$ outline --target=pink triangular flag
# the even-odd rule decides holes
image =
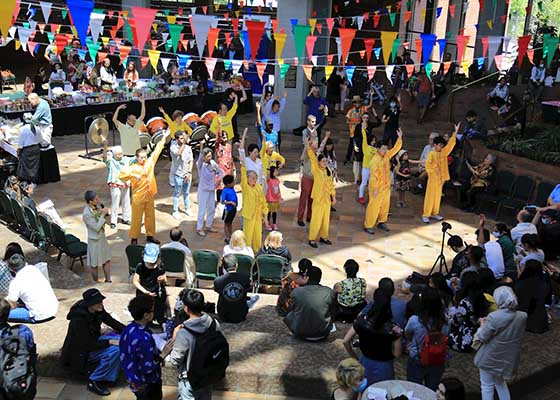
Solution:
[[[368,76],[368,81],[372,80],[373,79],[376,72],[376,66],[369,66],[368,64],[367,68]]]

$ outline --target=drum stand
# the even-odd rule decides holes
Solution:
[[[95,114],[97,115],[88,116],[84,118],[84,124],[85,150],[85,154],[80,154],[79,157],[87,159],[92,159],[98,161],[103,161],[95,157],[95,156],[102,154],[103,150],[90,151],[89,146],[88,129],[91,124],[94,120],[98,118],[105,118],[111,127],[113,112],[104,112],[106,113]],[[113,143],[115,143],[115,131],[114,126],[112,130]]]

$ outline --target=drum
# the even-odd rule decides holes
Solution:
[[[208,133],[208,129],[204,124],[193,129],[193,131],[191,135],[190,140],[191,143],[196,142],[200,142]]]
[[[195,113],[190,112],[192,113],[188,113],[183,117],[183,121],[188,125],[194,130],[197,126],[203,125],[201,118]]]
[[[152,136],[147,146],[148,155],[149,154],[151,154],[155,148],[159,141],[163,140],[166,131],[165,129],[157,132]]]
[[[145,133],[140,133],[139,136],[141,148],[146,148],[151,141],[151,137],[149,134]]]
[[[168,128],[168,125],[164,118],[160,117],[154,117],[149,120],[148,121],[146,125],[148,132],[151,136],[153,136],[157,133],[162,131]]]
[[[217,112],[213,111],[205,111],[207,112],[203,113],[201,117],[202,123],[208,127],[210,127],[211,124],[213,119],[218,115]]]

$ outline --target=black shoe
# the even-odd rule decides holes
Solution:
[[[389,232],[390,230],[386,224],[384,223],[379,223],[378,225],[377,223],[377,228],[386,232]]]
[[[147,242],[153,243],[159,245],[161,242],[159,240],[152,236],[147,236]]]
[[[374,229],[370,228],[364,228],[364,231],[371,235],[374,235],[375,233]]]
[[[138,243],[138,239],[131,239],[131,245],[137,245]]]
[[[302,221],[297,221],[297,223],[300,227],[304,227],[305,225],[306,224]]]
[[[98,383],[94,381],[89,381],[87,385],[87,390],[99,396],[108,396],[112,393],[108,390],[98,385]]]
[[[337,210],[335,208],[331,206],[331,212],[336,212]]]
[[[327,245],[332,245],[332,242],[328,239],[326,239],[320,238],[320,242]]]
[[[116,228],[116,224],[111,223],[110,226],[111,229],[115,229]]]
[[[307,243],[313,248],[318,248],[318,244],[316,242],[310,241]]]
[[[131,221],[122,221],[122,224],[127,225],[131,226],[129,225],[131,225]]]

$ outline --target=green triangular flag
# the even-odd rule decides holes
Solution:
[[[49,43],[52,43],[53,39],[54,41],[55,35],[55,34],[51,32],[49,32],[47,31],[46,33],[48,37]]]
[[[62,19],[66,19],[68,12],[66,9],[61,9],[61,11]]]
[[[543,6],[542,1],[539,1],[537,4],[539,11],[542,12],[543,10]],[[495,1],[497,0],[493,0]]]
[[[95,8],[91,11],[93,12],[91,13],[102,14],[104,13],[103,10],[104,9]]]
[[[431,73],[433,68],[433,64],[434,63],[428,62],[425,67],[425,70],[426,74],[430,81],[432,80],[431,75]]]
[[[171,50],[173,42],[172,43],[172,39],[168,39],[165,44],[166,51],[170,52],[169,51]]]
[[[166,17],[170,14],[170,11],[167,9],[166,10],[165,8],[164,13]]]
[[[88,39],[87,42],[88,51],[91,58],[94,63],[96,63],[96,58],[100,45],[99,43],[95,43],[90,39]]]
[[[301,57],[302,58],[306,43],[306,40],[310,32],[310,26],[306,25],[293,25],[293,35],[295,43],[296,55],[300,61]]]
[[[396,19],[396,13],[390,13],[389,16],[392,28],[393,27],[394,27]]]
[[[172,43],[173,51],[176,53],[182,30],[183,30],[183,25],[175,24],[168,24],[168,27]]]
[[[69,54],[72,48],[72,47],[71,45],[67,45],[65,48],[66,54]]]
[[[391,52],[391,62],[393,62],[397,54],[398,48],[400,44],[400,38],[397,37],[394,41],[393,44]]]
[[[133,42],[133,35],[131,27],[129,24],[126,24],[125,27],[128,39],[131,42]]]
[[[231,60],[223,60],[224,64],[224,69],[227,71],[231,69],[232,65],[232,64]]]
[[[30,25],[30,23],[28,22],[23,22],[23,26],[28,29],[29,29]]]
[[[547,67],[549,68],[560,40],[558,37],[553,37],[548,33],[543,36],[543,58],[546,58],[547,62]]]
[[[280,78],[283,79],[284,79],[290,67],[290,64],[285,64],[285,63],[280,65]]]

